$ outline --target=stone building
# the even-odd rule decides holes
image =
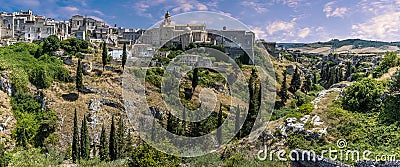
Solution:
[[[166,44],[172,44],[176,43],[180,44],[184,49],[187,45],[192,42],[203,42],[203,43],[207,42],[207,33],[205,24],[175,24],[171,22],[170,15],[167,11],[164,17],[164,21],[160,25],[160,26],[146,31],[143,35],[141,43],[151,44],[155,46],[160,47]]]
[[[0,13],[0,39],[15,39],[21,41],[26,41],[31,42],[36,40],[40,40],[47,37],[51,35],[58,35],[60,39],[65,39],[68,35],[68,30],[69,24],[68,22],[56,21],[50,18],[46,18],[43,16],[38,16],[33,14],[31,10],[27,10],[29,11],[24,11],[9,13],[4,12]]]

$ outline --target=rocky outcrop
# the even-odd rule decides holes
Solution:
[[[92,62],[83,62],[82,64],[83,74],[85,75],[89,75],[92,71],[93,67],[92,69]]]
[[[280,133],[285,139],[290,133],[288,132],[300,134],[304,134],[307,137],[315,138],[316,139],[322,136],[327,134],[327,127],[323,127],[324,123],[320,118],[318,115],[314,115],[310,120],[311,115],[306,115],[304,116],[298,120],[297,118],[288,118],[285,120],[285,124],[277,127],[276,130],[281,132]],[[309,124],[313,127],[306,127],[306,124]]]
[[[0,122],[0,132],[5,132],[7,129],[7,123],[14,117],[12,116],[8,116],[8,118],[4,121],[6,122]]]
[[[13,88],[11,82],[9,78],[8,73],[4,73],[0,75],[0,90],[4,92],[8,95],[11,96],[13,93]]]
[[[67,57],[66,57],[64,58],[63,59],[63,63],[67,65],[73,65],[74,63],[74,62],[71,58]]]

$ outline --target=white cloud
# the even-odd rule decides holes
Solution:
[[[275,3],[280,3],[288,6],[292,8],[295,8],[299,6],[303,3],[304,0],[274,0]]]
[[[193,9],[194,8],[192,4],[184,3],[182,4],[181,4],[177,7],[173,8],[172,11],[176,13],[181,12],[179,11],[187,12]]]
[[[257,39],[266,39],[267,37],[267,32],[260,27],[255,27],[251,26],[249,27],[253,33],[255,33],[256,40]]]
[[[253,1],[246,0],[248,1],[244,1],[240,4],[242,5],[250,7],[256,11],[258,13],[264,13],[268,11],[268,10],[264,5],[263,3],[260,3]]]
[[[70,15],[77,14],[78,14],[79,10],[77,7],[72,6],[68,6],[66,7],[61,7],[62,13]]]
[[[13,1],[17,4],[22,5],[30,7],[36,7],[40,5],[40,1],[38,0],[16,0],[18,1]]]
[[[165,10],[170,10],[175,13],[194,11],[194,10],[199,11],[204,11],[209,10],[209,5],[210,7],[212,6],[216,7],[218,2],[214,1],[207,3],[203,3],[197,0],[155,0],[151,1],[145,0],[142,0],[138,1],[134,1],[134,5],[132,6],[138,15],[141,16],[152,18],[153,17],[149,10],[150,9],[154,7],[160,7]]]
[[[303,38],[307,37],[310,33],[311,31],[311,29],[309,28],[306,28],[299,30],[298,35],[298,37]]]
[[[102,16],[106,15],[102,12],[98,10],[93,10],[92,12],[101,16]]]
[[[279,20],[280,21],[275,21],[267,25],[266,29],[269,35],[274,35],[275,33],[280,31],[289,32],[293,31],[295,29],[295,25],[296,23],[292,21],[290,22],[281,21]]]
[[[323,13],[324,11],[327,18],[332,17],[339,17],[343,18],[348,10],[348,8],[344,7],[336,7],[336,8],[332,6],[337,2],[333,1],[331,2],[329,2],[324,6]]]
[[[365,18],[367,19],[362,20],[358,23],[352,25],[352,32],[351,34],[353,38],[360,38],[373,40],[394,41],[399,41],[400,37],[400,0],[378,0],[374,1],[370,0],[363,0],[357,5],[361,9],[360,12],[363,16],[369,16]]]
[[[206,5],[195,0],[188,1],[186,0],[177,0],[177,5],[179,5],[171,10],[177,13],[180,12],[188,12],[194,9],[195,10],[200,10],[205,11],[203,10],[208,10],[208,7]]]
[[[358,38],[371,39],[381,40],[388,41],[398,41],[400,38],[400,12],[396,12],[392,13],[389,13],[376,16],[367,21],[362,23],[354,24],[352,27],[353,33],[352,35]]]

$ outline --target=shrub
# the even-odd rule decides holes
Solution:
[[[314,109],[314,105],[311,104],[311,103],[308,103],[301,105],[298,110],[300,113],[305,114],[310,114]]]
[[[394,67],[398,65],[398,60],[399,62],[396,52],[387,52],[385,55],[384,59],[382,61],[378,66],[378,67],[374,69],[372,74],[374,78],[377,78],[382,76],[383,74],[388,72],[389,68]]]
[[[342,104],[344,109],[352,111],[356,111],[364,113],[371,112],[377,112],[381,111],[383,107],[383,103],[381,97],[384,91],[384,88],[382,83],[373,79],[367,78],[362,80],[355,83],[351,86],[345,90],[344,95],[342,100]]]

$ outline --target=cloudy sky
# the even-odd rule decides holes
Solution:
[[[79,14],[103,20],[110,25],[115,25],[132,28],[142,28],[146,29],[162,19],[164,14],[168,10],[173,15],[194,11],[210,11],[220,13],[237,19],[250,27],[256,33],[257,38],[261,38],[267,41],[288,42],[307,42],[326,41],[334,38],[338,39],[357,38],[372,40],[391,41],[400,41],[400,0],[291,0],[122,0],[19,0],[0,0],[0,11],[11,12],[31,9],[36,14],[61,20],[68,20],[72,15]]]

